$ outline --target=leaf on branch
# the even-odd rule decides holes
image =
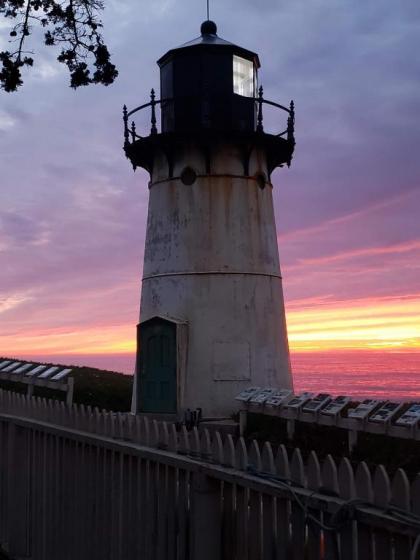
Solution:
[[[44,36],[44,41],[46,45],[51,46],[55,44],[54,38],[50,31],[47,31]]]
[[[2,68],[0,71],[0,82],[3,89],[7,92],[11,92],[15,91],[23,83],[21,77],[21,72],[20,70],[23,65],[23,62],[18,62],[14,60],[10,52],[4,51],[0,53],[0,60],[2,63]]]
[[[77,87],[89,85],[91,82],[90,76],[90,72],[88,68],[86,63],[81,62],[75,65],[74,69],[71,73],[71,88],[77,88]]]

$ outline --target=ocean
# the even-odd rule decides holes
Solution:
[[[291,353],[294,386],[295,392],[302,391],[325,392],[333,395],[344,394],[359,398],[365,397],[400,400],[420,400],[420,353],[367,351],[353,351],[351,352],[333,352]],[[131,353],[127,354],[74,355],[18,356],[23,359],[30,359],[70,365],[84,365],[131,374],[134,370],[135,356]]]

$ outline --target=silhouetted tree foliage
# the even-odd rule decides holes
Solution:
[[[56,60],[67,65],[70,73],[70,86],[75,88],[93,83],[108,85],[114,81],[118,74],[117,70],[110,60],[110,55],[100,33],[102,26],[99,15],[103,8],[103,2],[99,0],[0,0],[0,15],[13,21],[10,33],[10,50],[0,52],[0,87],[9,93],[15,91],[23,84],[22,75],[22,68],[34,65],[33,52],[28,49],[27,44],[34,25],[40,25],[44,30],[44,43],[51,46],[58,45],[61,51]]]

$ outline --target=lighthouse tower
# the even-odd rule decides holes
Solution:
[[[132,412],[180,415],[188,409],[201,408],[205,417],[230,415],[235,407],[234,395],[250,386],[291,388],[292,382],[272,194],[271,172],[277,167],[290,164],[294,147],[294,111],[264,98],[258,83],[259,58],[255,53],[220,39],[214,22],[204,21],[198,38],[168,52],[159,60],[161,90],[159,100],[152,89],[151,101],[129,112],[124,106],[125,141],[124,149],[133,166],[145,168],[150,173],[148,213],[139,324],[137,328],[137,355]],[[264,132],[263,109],[267,104],[277,109],[279,135]],[[151,111],[151,129],[145,135],[132,120],[134,114],[144,110]],[[161,126],[159,131],[157,124],[159,109]]]

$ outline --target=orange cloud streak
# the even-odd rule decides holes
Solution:
[[[121,326],[97,327],[93,326],[86,328],[77,326],[74,331],[67,328],[65,332],[58,330],[45,331],[40,333],[21,333],[20,335],[2,336],[1,341],[0,355],[20,356],[19,354],[70,354],[111,354],[131,352],[135,350],[135,329],[133,325],[119,325]]]
[[[420,351],[420,293],[403,297],[368,298],[350,301],[330,301],[326,298],[316,298],[293,301],[287,307],[287,318],[290,346],[292,351],[318,351],[348,349],[368,349]],[[113,326],[93,325],[85,328],[77,326],[72,329],[50,329],[37,333],[29,332],[2,336],[0,354],[6,355],[59,353],[72,354],[108,354],[135,352],[135,328],[132,324],[111,325]]]
[[[328,303],[324,301],[319,305],[315,302],[302,302],[302,308],[299,307],[299,302],[294,302],[287,316],[290,345],[293,350],[333,350],[354,348],[355,349],[383,349],[420,350],[420,294],[403,298],[369,298],[345,302],[334,302]]]

